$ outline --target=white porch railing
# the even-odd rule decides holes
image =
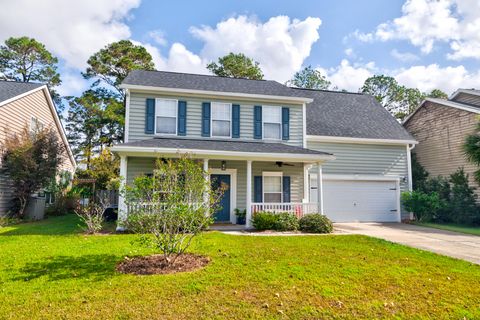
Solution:
[[[258,212],[263,211],[277,213],[286,212],[295,214],[299,218],[306,214],[318,213],[318,203],[252,203],[252,215]]]

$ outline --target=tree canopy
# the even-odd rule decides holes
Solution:
[[[91,56],[87,61],[88,66],[83,75],[86,79],[96,79],[91,87],[98,87],[102,82],[112,87],[115,93],[124,98],[123,90],[118,87],[130,71],[139,69],[144,70],[154,70],[154,65],[152,57],[143,46],[134,44],[129,40],[122,40],[108,45]]]
[[[321,74],[321,72],[315,69],[310,66],[308,66],[300,71],[296,72],[291,80],[290,80],[285,84],[292,86],[300,88],[313,89],[327,89],[331,86],[331,82],[327,80],[325,76]]]
[[[217,62],[212,62],[207,65],[207,69],[214,74],[218,76],[228,77],[249,79],[256,80],[262,80],[264,75],[259,65],[259,63],[241,53],[230,53],[227,55],[219,58]]]

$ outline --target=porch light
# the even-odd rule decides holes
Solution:
[[[226,162],[224,159],[221,163],[221,170],[224,171],[226,170]]]

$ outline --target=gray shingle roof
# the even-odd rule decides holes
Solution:
[[[158,137],[152,139],[136,141],[117,145],[121,147],[124,146],[148,148],[162,148],[185,149],[203,150],[226,151],[256,153],[282,153],[295,154],[318,155],[331,155],[325,152],[307,149],[300,147],[287,145],[280,143],[273,143],[246,141],[233,141],[210,139],[173,138],[168,138]]]
[[[10,81],[6,81],[0,80],[0,102],[7,100],[24,93],[30,91],[43,85],[44,84],[34,83],[30,83]]]
[[[404,140],[415,140],[388,111],[377,102],[373,96],[363,94],[318,90],[298,89],[294,89],[315,100],[311,103],[307,104],[307,135],[362,138]]]
[[[224,92],[269,95],[291,97],[304,97],[301,93],[293,89],[283,85],[275,81],[267,80],[255,80],[241,79],[208,75],[193,74],[159,71],[154,71],[134,70],[125,78],[122,84],[149,86],[171,88]]]

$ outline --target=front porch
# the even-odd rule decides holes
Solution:
[[[308,213],[323,212],[323,202],[322,185],[317,189],[319,202],[309,202],[308,170],[315,164],[318,176],[322,177],[322,163],[333,158],[329,154],[276,143],[289,152],[292,149],[298,150],[299,154],[288,152],[283,153],[277,152],[256,153],[252,152],[216,152],[216,150],[186,150],[156,149],[149,152],[137,149],[114,150],[120,154],[121,164],[122,189],[126,184],[131,184],[136,177],[151,174],[154,169],[156,158],[177,158],[182,152],[187,153],[201,164],[208,177],[213,182],[218,181],[228,184],[228,189],[224,195],[221,203],[222,209],[215,214],[216,222],[237,224],[235,209],[246,210],[246,223],[245,228],[251,228],[251,220],[254,213],[259,211],[282,212],[290,212],[300,217]],[[121,221],[127,217],[128,213],[124,200],[120,196],[119,203],[119,220]],[[259,143],[242,143],[254,146]],[[268,148],[272,148],[273,144],[269,144]]]

